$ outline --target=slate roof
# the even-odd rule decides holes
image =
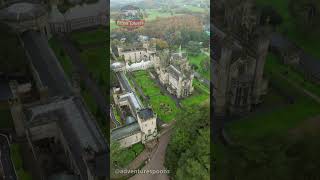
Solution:
[[[106,0],[99,0],[97,3],[91,4],[77,5],[74,7],[68,10],[64,15],[66,20],[71,20],[75,19],[84,18],[92,16],[96,16],[102,13],[106,13],[108,10],[108,4]]]
[[[28,31],[22,35],[22,41],[23,39],[25,49],[29,53],[31,61],[35,68],[43,85],[48,87],[50,97],[51,96],[56,96],[60,95],[63,96],[67,96],[72,94],[72,87],[61,66],[57,58],[52,50],[49,46],[47,39],[38,32],[32,31]]]
[[[114,129],[111,132],[111,140],[117,140],[122,139],[129,136],[140,132],[140,127],[137,121],[136,121],[132,123],[131,124]]]
[[[63,135],[67,142],[68,146],[75,161],[80,171],[82,179],[86,179],[88,175],[87,174],[86,164],[90,164],[90,162],[86,162],[83,156],[85,153],[85,149],[89,147],[100,156],[95,156],[94,163],[99,163],[99,166],[96,165],[91,168],[92,174],[96,174],[97,173],[101,175],[101,172],[94,167],[107,169],[108,164],[106,160],[103,163],[103,159],[107,159],[108,148],[103,136],[101,132],[98,128],[96,122],[91,117],[86,109],[84,104],[80,98],[75,97],[73,98],[68,98],[64,100],[55,101],[48,104],[39,105],[32,107],[28,109],[31,124],[41,119],[38,118],[46,117],[50,114],[58,119],[58,125],[61,130]],[[108,176],[105,173],[104,176]]]
[[[144,121],[151,119],[153,116],[154,118],[154,114],[151,108],[146,108],[142,110],[141,109],[138,113],[138,116]]]

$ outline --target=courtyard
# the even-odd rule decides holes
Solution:
[[[193,80],[194,92],[188,97],[182,99],[176,100],[171,97],[165,89],[161,88],[159,84],[150,76],[148,71],[137,71],[132,73],[134,75],[130,78],[134,78],[138,85],[142,90],[144,94],[148,99],[142,100],[146,105],[150,104],[153,109],[157,114],[160,119],[165,122],[169,122],[175,119],[177,115],[182,109],[187,108],[191,108],[199,105],[205,101],[209,101],[209,93],[210,95],[209,89],[196,79]],[[136,92],[140,92],[137,89]],[[178,100],[179,106],[177,103]]]

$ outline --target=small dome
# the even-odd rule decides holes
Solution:
[[[125,66],[125,64],[121,62],[116,62],[112,64],[111,65],[111,69],[114,70],[118,68],[121,68]]]
[[[136,121],[135,118],[131,117],[133,116],[130,116],[126,117],[126,124],[130,124]]]

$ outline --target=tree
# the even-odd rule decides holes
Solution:
[[[210,120],[210,112],[208,103],[196,108],[189,108],[179,114],[175,125],[175,129],[171,136],[171,139],[168,145],[165,164],[170,171],[172,176],[178,179],[184,179],[192,177],[191,179],[209,179],[210,165],[210,130],[209,126]],[[198,172],[191,172],[195,170]],[[190,174],[195,173],[192,175]]]
[[[320,19],[320,1],[316,0],[290,0],[289,5],[289,7],[290,13],[293,18],[294,19],[297,26],[300,30],[307,31],[314,31],[319,30],[320,26],[319,17]]]
[[[151,44],[156,44],[157,51],[158,50],[163,50],[168,48],[169,47],[168,43],[164,40],[160,39],[155,39],[151,41]]]
[[[197,42],[193,41],[189,41],[186,47],[188,52],[188,54],[192,55],[196,55],[200,53],[201,52],[200,48],[201,50],[201,45]]]
[[[110,160],[111,158],[110,164],[110,168],[111,166],[110,171],[112,175],[115,171],[115,169],[119,168],[119,161],[121,161],[121,154],[120,143],[116,141],[111,141],[110,146]]]
[[[177,170],[176,176],[175,176],[177,180],[190,179],[204,179],[202,180],[210,179],[210,146],[209,148],[210,140],[210,131],[209,127],[199,131],[199,134],[193,145],[190,150],[189,149],[186,153],[182,154],[178,163],[179,167]]]
[[[262,24],[264,24],[268,23],[274,27],[275,27],[279,25],[283,22],[282,16],[271,6],[264,6],[263,5],[262,10],[261,16]]]

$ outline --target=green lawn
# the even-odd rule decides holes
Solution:
[[[107,89],[109,85],[109,68],[107,64],[108,60],[108,56],[107,53],[108,53],[105,47],[100,47],[98,48],[93,48],[85,49],[85,50],[81,52],[81,59],[83,63],[87,68],[92,75],[92,76],[98,83],[101,88],[101,90],[105,92]]]
[[[191,11],[192,12],[206,12],[206,9],[199,7],[190,5],[187,5],[183,7],[186,8],[186,9]]]
[[[319,96],[320,98],[320,86],[307,80],[302,73],[299,73],[295,70],[290,67],[291,66],[284,65],[281,63],[278,57],[270,53],[269,54],[267,58],[268,58],[268,60],[266,64],[266,69],[268,72],[266,73],[273,73],[279,75],[283,75],[287,77],[290,81],[294,82],[299,85],[303,87],[309,91]],[[287,72],[287,74],[282,74],[285,72]]]
[[[11,155],[13,163],[15,167],[15,169],[17,173],[18,179],[25,180],[32,180],[32,177],[30,173],[24,170],[23,165],[22,159],[20,151],[20,147],[21,148],[19,144],[13,144],[10,146],[11,150]]]
[[[57,57],[60,63],[68,77],[71,79],[73,70],[73,66],[69,56],[67,55],[60,45],[58,40],[54,37],[49,40],[49,44],[52,49]]]
[[[151,97],[149,102],[153,109],[160,119],[166,122],[169,122],[177,116],[177,113],[181,111],[176,105],[175,101],[170,98],[172,97],[167,96],[165,93],[161,92],[160,88],[153,78],[152,80],[147,71],[138,71],[134,73],[135,79],[138,84],[142,89],[145,95]],[[181,100],[181,104],[183,108],[191,107],[199,105],[204,102],[209,100],[209,95],[210,93],[209,89],[199,82],[198,80],[194,79],[193,83],[195,89],[192,95]]]
[[[114,105],[112,108],[112,110],[117,121],[121,124],[122,124],[121,118],[117,109]]]
[[[149,75],[147,71],[136,71],[135,73],[134,71],[135,79],[138,84],[142,89],[145,95],[150,97],[150,99],[149,103],[151,106],[154,112],[157,113],[158,117],[162,120],[166,122],[168,122],[174,119],[179,111],[179,109],[176,105],[175,101],[171,99],[172,98],[168,96],[164,93],[162,93],[159,87],[156,83]]]
[[[0,107],[0,118],[1,116],[0,123],[0,128],[13,128],[14,126],[11,114],[9,107]]]
[[[311,54],[317,58],[320,59],[320,44],[318,40],[320,39],[320,34],[318,33],[310,33],[300,32],[296,27],[294,18],[290,15],[289,10],[288,3],[289,5],[289,0],[256,0],[257,4],[260,5],[270,5],[275,8],[276,11],[281,15],[283,19],[283,23],[280,26],[278,30],[280,32],[287,36],[288,38],[297,44],[307,52]]]
[[[173,16],[177,15],[173,13],[173,15],[169,12],[162,12],[157,9],[147,9],[146,12],[147,10],[148,17],[145,19],[148,21],[152,21],[159,17],[160,18]]]
[[[89,31],[73,32],[71,35],[71,39],[77,42],[81,45],[89,44],[93,44],[103,42],[108,43],[107,41],[108,37],[107,30],[104,28],[100,28],[93,30]]]
[[[181,103],[182,105],[182,107],[190,107],[197,106],[201,104],[206,101],[209,101],[210,93],[209,89],[202,84],[202,83],[195,79],[193,80],[194,92],[190,96],[183,99]]]
[[[205,70],[203,66],[202,65],[203,62],[210,59],[209,58],[209,57],[203,53],[198,54],[200,55],[194,56],[190,56],[188,57],[190,64],[192,64],[196,66],[197,67],[196,71],[205,78],[208,79],[210,79],[210,70]]]
[[[283,70],[281,65],[278,65],[273,56],[269,55],[265,68],[266,68],[265,72],[274,87],[281,90],[294,99],[294,104],[287,104],[281,108],[272,109],[272,105],[276,102],[271,103],[270,99],[266,101],[270,104],[269,108],[273,111],[264,111],[256,113],[253,113],[246,117],[241,120],[233,122],[227,126],[227,131],[231,134],[233,138],[238,140],[242,142],[249,142],[255,139],[257,139],[271,135],[281,135],[286,134],[289,130],[298,126],[302,123],[307,119],[315,116],[320,114],[320,105],[297,89],[291,84],[286,80],[278,76]],[[295,74],[291,77],[290,73],[294,72],[289,72],[288,78],[294,80],[298,82],[299,80],[298,76]],[[279,97],[273,95],[274,100],[279,101]]]
[[[114,19],[110,19],[110,30],[112,30],[118,28],[118,27],[115,22]]]

